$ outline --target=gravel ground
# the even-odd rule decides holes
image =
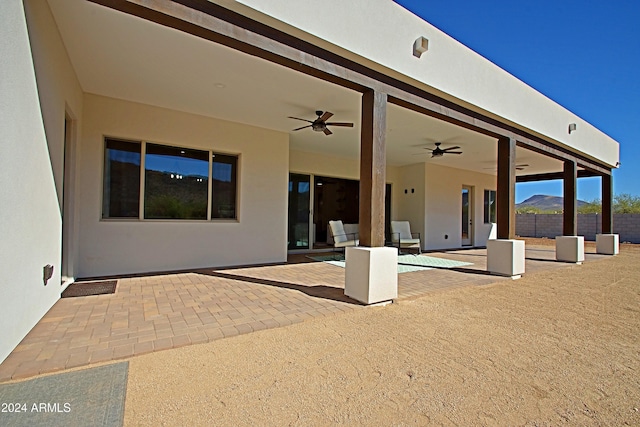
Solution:
[[[125,409],[125,426],[230,425],[420,425],[554,426],[561,425],[598,426],[640,425],[640,246],[623,245],[621,255],[576,266],[528,275],[519,280],[441,292],[407,302],[321,318],[290,326],[131,358]]]

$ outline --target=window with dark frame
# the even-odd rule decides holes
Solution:
[[[105,146],[103,197],[102,218],[139,218],[140,194],[141,143],[112,139],[105,139]]]
[[[145,155],[144,219],[188,219],[207,220],[209,160],[210,153],[206,151],[179,148],[162,145],[147,143]]]
[[[217,154],[214,153],[212,157],[212,193],[211,197],[212,203],[212,208],[211,217],[214,218],[236,219],[236,184],[237,157],[233,156]]]
[[[484,223],[496,223],[496,191],[492,190],[484,190]]]
[[[140,218],[140,203],[144,202],[143,219],[195,220],[220,219],[237,219],[237,156],[215,153],[210,151],[182,148],[151,143],[129,141],[105,138],[105,162],[102,218]],[[144,193],[140,194],[141,179],[144,179]],[[141,162],[144,150],[144,172]]]

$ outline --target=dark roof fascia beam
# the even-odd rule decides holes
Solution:
[[[392,77],[259,22],[207,0],[87,0],[92,2],[206,39],[330,82],[364,93],[370,90],[388,94],[388,102],[497,138],[514,138],[518,145],[564,161],[569,160],[575,161],[579,166],[603,174],[610,173],[610,169],[605,165],[574,153],[519,129],[461,106]]]
[[[358,74],[348,69],[314,56],[296,46],[285,44],[281,40],[260,34],[256,29],[269,27],[206,0],[202,1],[198,0],[189,1],[185,0],[86,0],[91,2],[217,43],[239,51],[336,84],[363,93],[370,90],[370,85],[359,84]],[[287,34],[271,28],[273,34]],[[299,41],[298,45],[305,42]]]
[[[561,148],[539,138],[529,135],[518,129],[472,112],[463,113],[429,101],[419,96],[410,94],[402,95],[390,90],[389,102],[423,114],[437,118],[498,139],[507,138],[515,140],[518,146],[534,151],[561,161],[574,161],[577,165],[593,172],[597,175],[611,174],[611,169],[570,151]]]
[[[530,139],[526,140],[518,138],[518,146],[563,161],[574,161],[578,166],[596,173],[598,175],[611,175],[611,168],[605,165],[600,164],[570,151],[556,146],[552,146],[547,143],[540,140]]]
[[[524,175],[516,177],[516,182],[534,182],[564,179],[564,172],[557,172],[555,173],[548,173],[540,174]],[[580,178],[602,176],[602,175],[589,170],[577,170],[577,177]]]

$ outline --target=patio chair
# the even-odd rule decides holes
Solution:
[[[355,246],[359,246],[359,241],[357,233],[346,233],[345,231],[343,222],[340,220],[330,220],[329,225],[330,231],[333,237],[334,244],[334,248],[342,249],[343,253],[346,247]]]
[[[409,221],[391,221],[391,233],[392,243],[397,246],[400,253],[402,249],[417,249],[419,255],[421,252],[421,246],[420,233],[412,233],[410,229],[410,225]]]

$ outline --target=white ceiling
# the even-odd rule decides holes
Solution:
[[[360,93],[350,90],[208,41],[82,0],[48,0],[82,89],[86,92],[232,121],[290,133],[290,149],[323,153],[349,158],[357,158],[359,154]],[[496,139],[390,104],[387,113],[387,163],[397,166],[426,161],[495,175],[497,147]],[[290,131],[305,124],[300,121],[288,119],[292,116],[314,120],[316,110],[330,111],[335,114],[330,121],[355,122],[354,128],[334,127],[330,136],[307,129],[295,132]],[[517,164],[529,164],[520,174],[556,172],[563,169],[559,161],[517,147]],[[431,159],[426,147],[432,147],[437,140],[444,148],[454,145],[460,146],[463,154]]]

